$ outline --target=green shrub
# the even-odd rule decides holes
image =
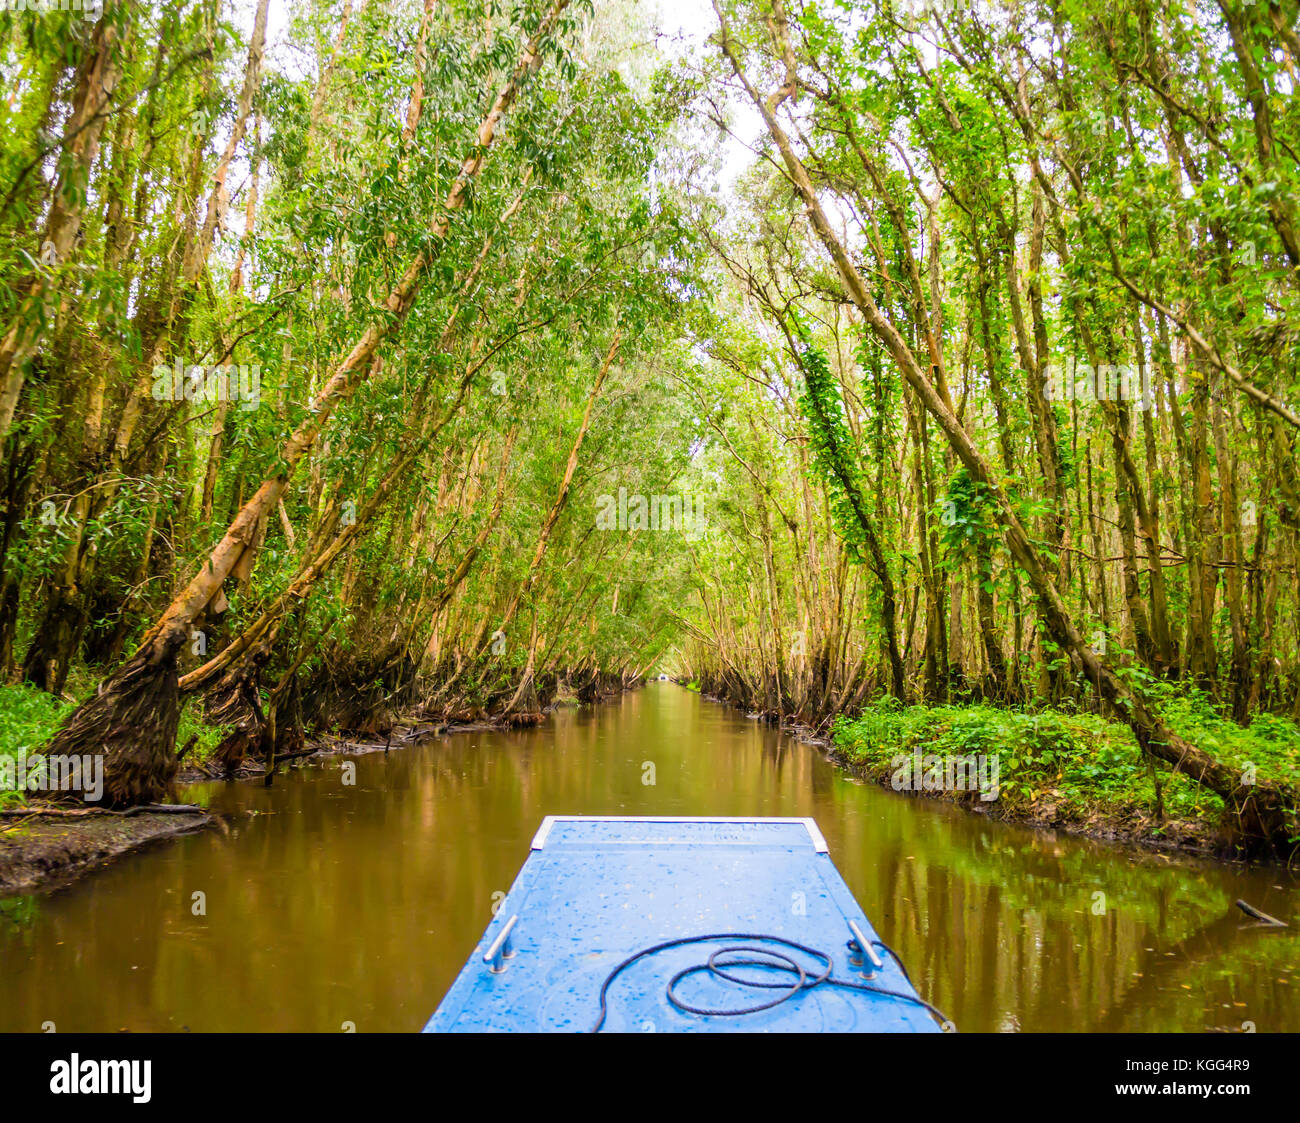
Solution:
[[[833,727],[833,741],[842,754],[881,781],[889,777],[894,757],[919,750],[939,756],[997,756],[1002,799],[1014,802],[1047,797],[1060,808],[1081,818],[1099,813],[1113,818],[1155,806],[1155,778],[1161,781],[1165,814],[1179,818],[1218,815],[1223,801],[1162,762],[1144,761],[1129,726],[1091,714],[1044,710],[1028,712],[983,705],[963,706],[923,705],[904,708],[892,697],[867,705],[856,718],[837,717]],[[1220,715],[1202,692],[1161,684],[1161,714],[1176,732],[1222,761],[1245,770],[1253,764],[1258,779],[1300,785],[1300,727],[1285,718],[1263,714],[1245,728]]]
[[[73,707],[72,703],[23,683],[15,686],[0,686],[0,755],[13,757],[23,750],[30,754],[46,744]],[[0,790],[0,806],[23,803],[25,794],[10,790]]]

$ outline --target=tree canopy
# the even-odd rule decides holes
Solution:
[[[0,14],[0,66],[9,80],[0,150],[0,504],[0,676],[79,701],[48,747],[109,753],[113,800],[155,800],[175,775],[181,723],[210,730],[223,764],[293,753],[306,733],[473,717],[531,724],[558,695],[589,699],[663,668],[772,719],[818,725],[877,699],[1099,710],[1128,723],[1153,766],[1180,769],[1224,799],[1244,833],[1273,841],[1294,834],[1295,777],[1250,779],[1162,716],[1168,699],[1193,693],[1242,725],[1264,712],[1300,721],[1300,510],[1297,300],[1297,10],[1293,0],[1124,0],[714,0],[711,32],[691,50],[668,50],[654,30],[663,13],[636,0],[248,0],[106,0],[103,10]]]

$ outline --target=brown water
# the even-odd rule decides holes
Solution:
[[[814,816],[827,838],[833,859],[884,939],[904,958],[920,991],[966,1030],[1202,1030],[1210,1028],[1300,1031],[1300,882],[1284,873],[1169,859],[987,822],[980,817],[855,782],[814,749],[668,683],[592,709],[562,711],[537,731],[457,734],[410,749],[356,757],[356,786],[344,785],[340,761],[279,777],[271,790],[258,783],[201,785],[188,794],[227,812],[256,812],[230,828],[160,845],[50,895],[6,901],[0,914],[0,1030],[181,1030],[417,1030],[424,1024],[473,947],[526,856],[531,837],[546,813]],[[1293,924],[1284,934],[1245,928],[1232,903],[1239,896]],[[204,893],[205,915],[195,915],[195,893]]]

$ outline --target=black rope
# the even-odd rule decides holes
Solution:
[[[683,1012],[706,1016],[730,1017],[746,1015],[775,1007],[793,998],[801,992],[823,984],[901,999],[924,1008],[946,1029],[956,1027],[940,1010],[915,995],[831,977],[834,963],[829,954],[778,936],[750,933],[722,933],[679,938],[650,946],[624,959],[604,979],[599,993],[600,1015],[590,1032],[600,1033],[608,1014],[608,991],[617,977],[635,962],[664,950],[685,945],[722,940],[752,940],[775,944],[803,953],[825,965],[817,974],[811,974],[792,956],[771,949],[739,944],[716,948],[704,963],[690,966],[676,973],[667,985],[666,996],[672,1005]],[[741,1008],[710,1008],[694,1006],[681,999],[676,986],[684,978],[701,973],[708,973],[745,988],[780,989],[783,993],[771,1000]],[[793,978],[789,981],[767,981],[739,976],[729,971],[744,967],[779,971]],[[889,953],[910,986],[911,980],[899,956],[880,940],[871,940],[872,945]],[[718,963],[718,956],[744,954],[766,958],[731,958]],[[854,941],[848,941],[849,950],[866,952]]]

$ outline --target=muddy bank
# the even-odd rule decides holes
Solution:
[[[93,871],[145,847],[200,830],[223,827],[220,818],[204,813],[177,814],[148,811],[130,815],[96,814],[76,818],[36,816],[0,818],[0,897],[58,889]],[[315,764],[337,755],[358,755],[401,748],[433,736],[487,727],[477,723],[452,728],[441,724],[394,731],[392,738],[377,742],[352,742],[331,736],[311,743],[306,750],[276,764],[276,768]],[[175,778],[177,783],[264,778],[267,768],[261,761],[248,760],[230,777],[193,766],[183,767]]]
[[[184,784],[216,780],[229,781],[262,777],[272,768],[276,771],[304,766],[318,765],[330,757],[341,755],[362,755],[373,752],[384,752],[406,747],[437,736],[493,726],[486,723],[471,723],[454,726],[439,723],[394,728],[389,736],[380,739],[351,740],[343,736],[326,736],[307,740],[303,749],[278,758],[270,763],[257,757],[245,757],[233,770],[217,766],[183,765],[176,777],[177,783]]]
[[[156,842],[212,827],[220,822],[208,814],[175,814],[146,812],[128,817],[106,814],[77,819],[38,817],[0,821],[0,897],[58,888],[107,863]]]
[[[489,720],[461,722],[418,723],[394,726],[388,735],[381,738],[352,739],[341,735],[327,735],[307,740],[302,750],[277,758],[272,765],[260,758],[247,757],[231,772],[195,765],[182,766],[175,780],[182,784],[220,780],[230,781],[265,777],[272,766],[277,771],[283,768],[319,765],[332,757],[344,755],[355,756],[398,750],[438,737],[471,732],[504,729],[501,724]],[[546,708],[542,717],[550,715],[562,703]]]
[[[625,679],[599,674],[576,691],[564,683],[549,683],[543,692],[547,700],[532,711],[506,713],[475,706],[435,718],[425,717],[418,709],[384,717],[382,709],[366,712],[365,719],[330,733],[317,732],[311,736],[305,727],[295,727],[287,742],[298,747],[270,758],[256,750],[231,756],[219,750],[206,761],[183,761],[175,779],[180,784],[223,780],[253,779],[291,767],[319,765],[335,756],[386,752],[418,744],[431,738],[471,732],[531,729],[545,724],[554,712],[568,707],[598,705],[645,686],[645,680],[638,677]]]
[[[980,800],[977,792],[909,791],[897,793],[905,796],[953,804],[972,814],[982,815],[994,821],[1018,824],[1046,832],[1058,832],[1100,841],[1117,843],[1163,853],[1176,852],[1193,856],[1235,861],[1238,857],[1225,846],[1219,831],[1203,821],[1166,819],[1160,826],[1161,834],[1155,836],[1156,820],[1149,814],[1135,809],[1119,815],[1097,810],[1084,816],[1064,810],[1049,797],[1026,804]],[[865,781],[892,790],[889,772],[882,773],[850,757],[825,738],[810,739],[825,750],[828,758],[844,770]]]
[[[41,816],[0,819],[0,897],[55,889],[148,845],[204,829],[224,827],[220,818],[211,815],[143,812],[131,815],[96,814],[80,818],[49,818]],[[318,765],[332,758],[398,750],[436,737],[502,728],[490,719],[459,722],[412,722],[395,726],[384,737],[353,740],[340,736],[322,736],[307,742],[303,750],[281,758],[273,764],[276,770]],[[178,784],[223,780],[230,781],[266,778],[267,762],[247,757],[233,773],[184,764],[175,778]],[[570,703],[567,699],[546,707],[545,714]]]
[[[1063,806],[1046,788],[1030,800],[980,800],[978,792],[928,791],[905,791],[898,794],[960,806],[963,810],[996,821],[1016,824],[1049,833],[1060,833],[1162,853],[1175,853],[1227,861],[1240,861],[1218,826],[1205,820],[1168,818],[1159,823],[1151,813],[1137,808],[1114,809],[1100,806],[1084,810]],[[751,711],[717,694],[701,693],[702,697],[745,713],[747,718],[779,726],[783,732],[804,743],[818,747],[839,767],[862,781],[892,790],[890,768],[853,758],[828,735],[829,719],[816,726],[792,721],[777,722],[774,716]],[[1280,855],[1278,861],[1285,865],[1286,855]]]

